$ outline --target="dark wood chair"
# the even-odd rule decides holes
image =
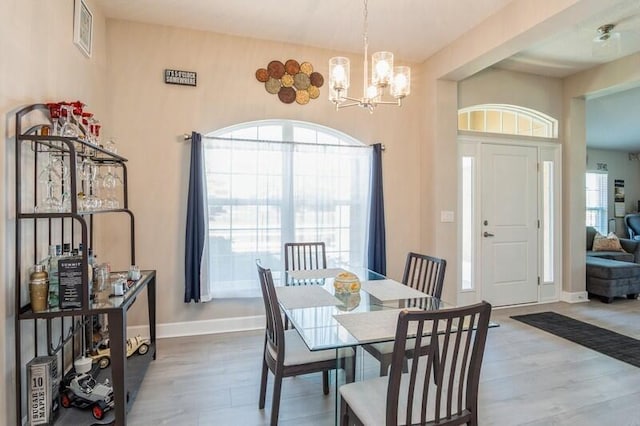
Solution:
[[[441,298],[446,268],[446,260],[426,255],[410,252],[407,256],[402,282],[406,285],[436,298]],[[393,342],[380,343],[365,345],[362,347],[380,362],[380,376],[386,376],[391,363],[393,347]],[[408,356],[412,355],[409,350]]]
[[[271,417],[271,425],[277,425],[279,412],[282,378],[287,377],[319,372],[323,372],[323,391],[326,396],[329,392],[329,379],[328,372],[337,368],[345,369],[347,382],[353,382],[355,371],[355,356],[352,348],[340,349],[336,355],[336,350],[310,351],[305,344],[296,330],[284,330],[281,311],[277,299],[271,271],[264,268],[257,261],[257,268],[261,286],[266,315],[266,328],[259,402],[259,408],[264,410],[268,372],[271,371],[274,376]]]
[[[285,263],[285,271],[300,270],[323,269],[327,268],[326,254],[324,242],[302,242],[298,243],[285,243],[284,247]]]
[[[341,425],[448,425],[478,425],[477,413],[480,370],[484,352],[491,310],[491,304],[484,302],[472,306],[435,311],[403,311],[399,314],[392,362],[389,377],[382,377],[344,385],[340,389],[341,399]],[[408,344],[414,348],[409,373],[402,373]],[[435,383],[429,379],[435,370],[438,376]],[[435,360],[439,361],[439,367],[435,367]]]
[[[300,242],[298,243],[285,243],[284,247],[285,271],[321,269],[327,269],[325,242]],[[289,329],[289,320],[285,315],[285,329]]]

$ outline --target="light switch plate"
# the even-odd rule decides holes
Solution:
[[[454,212],[452,211],[441,211],[441,222],[454,222]]]

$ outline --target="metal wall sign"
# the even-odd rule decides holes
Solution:
[[[165,69],[164,72],[165,83],[170,84],[190,86],[197,86],[197,73],[192,71],[188,71],[169,69]]]

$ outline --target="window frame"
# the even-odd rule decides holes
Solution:
[[[283,265],[283,247],[285,242],[319,240],[327,242],[327,259],[330,264],[341,265],[366,266],[367,254],[367,234],[370,204],[368,185],[364,196],[362,191],[364,178],[370,185],[371,159],[371,148],[353,137],[334,129],[308,122],[282,119],[273,119],[240,123],[210,132],[205,135],[205,163],[207,163],[206,140],[228,140],[247,144],[249,151],[253,143],[257,146],[272,144],[284,145],[274,149],[274,155],[281,157],[275,167],[280,192],[275,194],[276,199],[261,200],[269,204],[275,202],[280,219],[271,234],[278,242],[276,251],[272,241],[265,243],[267,254],[263,253],[263,247],[258,240],[264,229],[259,220],[260,212],[258,205],[256,212],[258,219],[253,230],[256,236],[252,247],[247,251],[242,251],[242,258],[254,251],[265,255],[260,257],[263,265],[271,267],[277,280]],[[294,166],[294,161],[304,161],[305,156],[323,156],[347,162],[346,169],[333,164],[333,170],[339,169],[335,179],[346,179],[351,182],[350,191],[357,189],[360,194],[346,198],[331,190],[332,198],[308,204],[306,211],[322,212],[323,202],[331,210],[327,213],[307,216],[300,207],[300,194],[306,194],[308,185],[299,183],[305,176],[320,189],[324,170],[316,175],[307,175],[304,167]],[[233,297],[260,297],[260,291],[257,275],[253,274],[249,278],[243,277],[237,281],[237,266],[230,265],[224,277],[221,270],[212,273],[209,285],[214,298]],[[225,256],[231,261],[246,263],[246,259],[237,258],[233,247],[235,226],[231,219],[229,225],[220,227],[210,217],[208,236],[218,232],[229,246],[228,252],[210,250],[207,260],[213,269]],[[229,192],[227,198],[215,198],[213,188],[207,189],[207,206],[222,207],[243,202],[256,207],[261,198],[234,199],[233,195],[234,175],[229,164]],[[223,289],[224,283],[239,282],[244,289],[233,295]],[[368,148],[368,160],[356,149]],[[299,235],[305,233],[314,237],[310,239]],[[358,176],[344,177],[350,171]],[[260,175],[257,170],[247,178]],[[262,132],[261,129],[273,128],[271,132]],[[343,198],[346,205],[342,207],[338,206]],[[307,225],[298,225],[300,220],[305,220]],[[229,208],[229,217],[233,217],[233,209]],[[349,211],[345,216],[341,213],[345,208]],[[346,186],[340,186],[345,192],[349,192]],[[353,166],[359,169],[357,173],[352,171]],[[209,179],[217,172],[210,172]],[[248,183],[247,193],[252,191]],[[355,229],[353,221],[359,221]],[[357,238],[358,244],[354,244],[353,238]],[[258,149],[254,155],[260,156]],[[354,187],[354,178],[358,185]],[[353,260],[355,254],[359,259]],[[350,262],[343,262],[348,258]]]
[[[558,138],[558,121],[552,117],[538,111],[519,106],[506,104],[482,104],[459,109],[458,114],[458,130],[478,133],[492,133],[519,136],[525,136],[547,138]],[[514,117],[513,129],[505,126],[506,117]],[[522,124],[530,123],[528,129],[521,128]],[[497,117],[498,123],[494,123]],[[488,117],[493,116],[493,120]]]
[[[609,186],[608,171],[602,170],[587,170],[585,173],[585,222],[587,226],[592,226],[602,234],[607,235],[609,231],[609,221],[608,217],[609,211],[609,205],[608,201],[609,197]],[[599,205],[589,206],[589,191],[594,191],[600,193],[595,197],[600,201]],[[600,177],[600,182],[596,183],[597,187],[589,189],[589,175],[598,176]],[[596,212],[591,216],[600,217],[599,223],[593,223],[593,221],[589,220],[590,212]]]

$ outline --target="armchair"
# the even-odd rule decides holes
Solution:
[[[634,240],[640,240],[640,213],[635,214],[628,214],[624,217],[624,221],[628,231],[629,239]]]

